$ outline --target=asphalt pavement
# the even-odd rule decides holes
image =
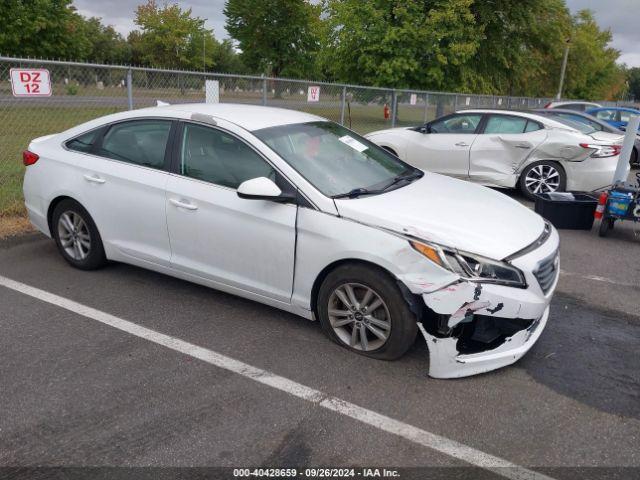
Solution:
[[[326,339],[317,324],[266,306],[135,267],[114,263],[99,271],[85,272],[70,268],[57,253],[54,243],[38,233],[0,242],[0,275],[239,361],[471,449],[556,478],[638,478],[640,472],[640,323],[638,295],[640,291],[639,242],[632,225],[621,225],[606,239],[599,239],[595,232],[561,231],[562,272],[547,328],[534,348],[517,364],[497,371],[460,380],[437,380],[427,377],[428,354],[420,337],[405,357],[395,362],[376,361],[350,353]],[[171,467],[328,466],[429,467],[447,477],[469,478],[469,462],[345,415],[238,374],[9,288],[0,287],[0,467],[66,466]],[[472,478],[492,478],[511,474],[477,471]],[[425,478],[423,470],[408,471],[401,478]]]

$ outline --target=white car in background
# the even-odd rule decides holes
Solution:
[[[544,330],[559,272],[557,232],[536,213],[498,192],[416,169],[350,130],[315,115],[282,109],[232,104],[188,104],[142,109],[105,116],[58,134],[33,140],[25,154],[24,198],[30,220],[43,234],[53,237],[64,260],[80,269],[96,269],[109,260],[129,263],[261,302],[320,322],[325,333],[338,344],[354,352],[378,359],[396,359],[412,346],[419,331],[428,343],[430,376],[445,378],[473,375],[513,363],[528,351]]]
[[[592,191],[611,184],[624,136],[595,132],[589,135],[578,131],[577,125],[571,126],[553,119],[525,112],[497,110],[465,110],[440,118],[417,127],[397,128],[373,132],[365,137],[412,165],[424,170],[439,173],[493,187],[513,188],[518,187],[531,199],[535,194],[561,191]]]

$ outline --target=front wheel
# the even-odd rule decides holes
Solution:
[[[534,201],[536,194],[540,194],[558,192],[563,192],[566,188],[566,175],[564,171],[557,163],[550,161],[537,162],[527,166],[523,171],[520,177],[519,184],[521,190],[526,197]]]
[[[379,359],[390,360],[399,358],[413,345],[417,332],[416,319],[403,297],[398,285],[386,272],[370,266],[357,264],[348,264],[336,268],[326,277],[319,290],[317,307],[320,323],[327,336],[340,345],[359,354]]]

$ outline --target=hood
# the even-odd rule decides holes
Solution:
[[[427,172],[422,178],[404,187],[378,195],[349,199],[336,199],[335,203],[340,215],[353,220],[387,229],[494,259],[502,259],[533,243],[543,232],[544,222],[541,217],[523,205],[501,193],[482,186],[440,175]]]

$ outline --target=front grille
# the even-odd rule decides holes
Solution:
[[[540,262],[536,270],[533,272],[542,290],[546,294],[550,290],[558,274],[558,269],[559,261],[558,263],[559,252],[555,251],[552,255]]]

